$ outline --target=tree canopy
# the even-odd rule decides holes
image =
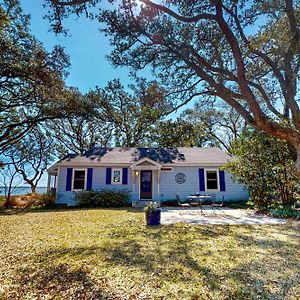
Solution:
[[[119,80],[110,81],[105,88],[97,88],[91,91],[87,96],[91,103],[95,104],[94,123],[98,120],[107,124],[111,124],[112,136],[112,143],[117,146],[128,147],[144,146],[148,143],[150,132],[165,115],[172,109],[169,104],[164,91],[156,82],[147,82],[143,79],[139,79],[136,85],[131,85],[131,91],[126,91]]]
[[[299,194],[299,180],[293,175],[292,168],[293,162],[288,148],[286,143],[275,138],[270,137],[264,133],[252,129],[248,129],[243,132],[240,137],[236,139],[232,146],[231,151],[234,155],[235,159],[227,164],[226,168],[231,174],[235,175],[235,179],[246,185],[250,194],[250,198],[258,208],[265,209],[277,204],[289,205],[294,203],[297,195]]]
[[[231,0],[206,0],[202,1],[168,0],[160,4],[147,0],[123,0],[109,9],[99,1],[77,0],[73,1],[47,0],[54,10],[49,17],[55,31],[63,30],[62,19],[72,13],[84,13],[89,17],[96,16],[99,21],[106,24],[104,31],[110,38],[114,49],[109,58],[115,66],[129,66],[136,71],[142,70],[147,66],[151,66],[157,77],[168,91],[172,87],[174,104],[180,105],[189,101],[195,97],[218,104],[221,99],[232,107],[252,126],[265,132],[270,135],[288,142],[295,154],[297,172],[300,177],[300,112],[298,103],[299,98],[300,40],[300,0],[259,1]],[[96,6],[100,8],[100,11],[92,9]]]
[[[64,79],[67,74],[67,69],[69,65],[69,61],[62,48],[58,46],[54,48],[52,52],[48,53],[41,44],[31,33],[29,29],[29,24],[30,18],[22,12],[19,1],[7,0],[0,2],[0,75],[0,153],[4,151],[12,145],[17,142],[34,128],[37,124],[46,120],[65,116],[68,113],[74,111],[74,106],[72,94],[65,85]]]

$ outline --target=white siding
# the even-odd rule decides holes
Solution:
[[[199,175],[198,171],[200,167],[176,167],[174,166],[172,171],[161,171],[160,176],[160,189],[158,192],[158,178],[157,171],[153,171],[153,189],[152,191],[154,200],[162,200],[160,201],[175,199],[177,192],[181,199],[185,199],[190,195],[199,192]],[[139,195],[140,175],[135,177],[135,185],[133,185],[133,177],[132,170],[128,167],[128,185],[114,184],[106,185],[106,167],[93,167],[93,176],[92,189],[94,190],[106,188],[111,189],[127,189],[131,194],[131,200],[139,200]],[[233,182],[229,174],[225,173],[225,178],[226,192],[201,192],[204,193],[215,194],[217,201],[225,197],[225,201],[248,199],[248,192],[244,190],[244,186],[236,182]],[[74,205],[76,204],[73,198],[73,192],[66,191],[66,181],[67,167],[59,167],[58,171],[57,188],[57,203],[66,203],[70,205]],[[175,180],[175,175],[178,173],[183,173],[186,177],[185,183],[179,185]],[[214,167],[206,167],[203,169],[217,169]]]
[[[93,169],[92,190],[106,189],[110,189],[121,190],[126,189],[130,192],[132,192],[132,176],[131,169],[128,168],[128,185],[118,184],[106,184],[106,167],[94,167]],[[76,205],[76,202],[74,200],[74,192],[70,191],[66,191],[66,187],[67,167],[60,167],[58,171],[57,192],[57,197],[56,203],[64,203],[70,205]],[[86,169],[91,166],[85,167],[79,167],[82,169]],[[117,167],[121,169],[123,168]],[[75,168],[77,167],[72,167]]]
[[[186,199],[190,195],[199,192],[199,167],[173,167],[172,171],[161,171],[160,188],[160,196],[162,201],[176,198],[176,194],[178,193],[181,199]],[[232,200],[237,200],[248,199],[248,193],[241,184],[232,181],[231,176],[227,173],[225,173],[225,182],[226,190],[225,192],[215,191],[206,191],[200,193],[215,194],[217,200],[221,200],[224,196],[225,201]],[[174,176],[178,173],[182,173],[186,175],[186,179],[185,183],[181,184],[177,183]],[[206,167],[203,169],[217,169],[214,167]]]

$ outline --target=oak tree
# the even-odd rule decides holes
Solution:
[[[281,0],[277,1],[261,0],[204,0],[200,1],[166,0],[162,4],[147,0],[126,0],[118,1],[118,5],[108,9],[98,0],[46,0],[55,9],[50,17],[51,23],[56,31],[62,30],[62,18],[72,13],[84,13],[89,17],[96,16],[99,21],[107,24],[104,31],[109,36],[114,49],[110,57],[115,66],[128,66],[137,71],[150,66],[164,85],[174,88],[174,100],[179,105],[195,98],[215,97],[225,102],[236,110],[246,121],[251,126],[263,131],[271,136],[287,141],[294,154],[296,172],[300,178],[300,119],[299,96],[300,42],[300,0]],[[96,6],[100,8],[100,11],[92,9]]]
[[[155,82],[147,82],[143,79],[139,79],[136,85],[131,85],[131,91],[126,91],[119,80],[110,81],[105,88],[98,88],[88,93],[87,97],[95,105],[94,122],[102,122],[106,120],[107,124],[111,124],[112,135],[113,139],[111,141],[115,146],[130,147],[145,146],[149,139],[149,135],[151,131],[164,116],[169,112],[171,108],[165,96],[165,91]]]
[[[48,53],[41,44],[31,33],[29,27],[30,18],[22,12],[19,1],[15,0],[4,0],[0,2],[0,154],[16,143],[32,130],[37,124],[46,120],[65,116],[73,111],[75,106],[69,90],[65,85],[64,79],[67,74],[66,70],[69,65],[68,58],[61,47],[55,47],[51,53]]]

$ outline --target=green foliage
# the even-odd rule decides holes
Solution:
[[[113,65],[117,67],[129,66],[135,75],[141,71],[151,69],[159,81],[160,86],[167,90],[174,106],[178,108],[195,99],[201,99],[201,105],[209,103],[215,108],[226,101],[250,125],[289,143],[294,149],[299,149],[300,139],[300,115],[298,106],[300,63],[299,58],[300,46],[299,21],[300,1],[272,1],[218,0],[190,1],[182,0],[158,1],[134,0],[108,1],[116,5],[103,6],[101,0],[66,2],[44,0],[53,9],[48,16],[54,31],[63,31],[62,20],[72,14],[82,14],[105,24],[102,31],[109,37],[113,50],[109,57]],[[296,164],[298,177],[300,178],[300,165]],[[296,155],[300,160],[300,150]],[[286,126],[285,121],[291,126]]]
[[[175,121],[169,120],[159,122],[153,131],[150,137],[151,143],[156,146],[163,147],[199,147],[203,146],[208,139],[201,124],[193,123],[188,120],[184,120],[182,117],[178,117]]]
[[[156,82],[147,82],[143,79],[139,79],[137,85],[130,86],[131,92],[126,91],[119,80],[110,81],[104,89],[97,88],[87,94],[88,99],[94,104],[95,117],[94,122],[106,122],[111,124],[111,129],[113,137],[113,142],[116,146],[127,147],[145,146],[149,137],[149,130],[155,128],[158,121],[163,119],[169,108],[168,104],[165,97],[165,91],[158,86]]]
[[[20,6],[19,1],[6,0],[1,2],[0,11],[0,152],[9,147],[28,133],[38,124],[46,120],[64,116],[69,112],[73,112],[78,109],[75,105],[64,82],[69,64],[69,59],[61,47],[57,46],[50,53],[45,50],[41,44],[31,33],[29,28],[30,22],[30,17],[24,14]]]
[[[297,210],[291,207],[284,207],[280,208],[273,209],[270,211],[270,215],[273,217],[278,218],[287,218],[300,219],[300,210]]]
[[[129,194],[127,190],[101,189],[103,190],[84,191],[80,192],[76,192],[74,196],[75,200],[79,206],[84,207],[123,207],[129,205]]]
[[[150,214],[158,210],[160,210],[160,209],[157,204],[157,203],[152,201],[148,203],[144,208],[144,210],[146,214]]]
[[[42,176],[45,172],[49,164],[53,158],[54,146],[52,136],[47,134],[37,125],[32,131],[26,134],[23,138],[16,142],[7,149],[4,153],[3,157],[5,161],[9,164],[14,167],[14,169],[23,179],[26,184],[30,185],[32,194],[36,192],[36,188]]]
[[[246,124],[241,115],[237,113],[234,109],[229,106],[224,104],[219,107],[215,103],[211,104],[211,103],[204,104],[201,102],[199,102],[194,105],[193,109],[188,109],[183,112],[182,117],[196,128],[198,128],[197,132],[204,141],[206,145],[213,146],[217,146],[225,150],[230,153],[230,149],[232,144],[239,136],[245,128]]]
[[[247,185],[250,194],[250,198],[255,204],[257,208],[267,208],[274,203],[291,204],[295,201],[296,192],[300,189],[297,178],[293,174],[293,162],[287,144],[274,138],[269,137],[265,134],[252,129],[245,131],[242,135],[233,145],[231,151],[235,158],[226,165],[226,170],[235,176],[238,181]]]
[[[230,208],[239,209],[253,208],[254,205],[252,201],[231,201],[233,202],[229,201],[231,202],[226,202],[225,206]]]
[[[178,204],[178,200],[176,199],[170,199],[168,200],[163,200],[165,201],[161,202],[161,206],[171,206],[175,207],[179,206]]]
[[[64,156],[71,153],[83,154],[88,149],[92,148],[96,143],[103,147],[107,147],[111,141],[112,135],[112,125],[108,118],[103,117],[100,120],[95,117],[95,111],[97,108],[97,103],[93,102],[87,101],[86,97],[77,93],[77,99],[78,103],[81,103],[84,107],[79,115],[47,122],[47,131],[49,131],[55,142],[56,150],[59,156]]]

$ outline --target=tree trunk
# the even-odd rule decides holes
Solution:
[[[10,194],[8,195],[7,195],[5,200],[4,205],[3,203],[4,208],[11,208],[13,205],[13,199],[12,199]]]
[[[13,205],[13,199],[11,197],[12,192],[12,188],[13,180],[14,176],[12,176],[10,180],[8,185],[6,187],[6,195],[5,199],[6,197],[4,204],[4,208],[11,208]]]
[[[36,185],[33,183],[29,183],[31,188],[31,194],[34,195],[36,194]]]

